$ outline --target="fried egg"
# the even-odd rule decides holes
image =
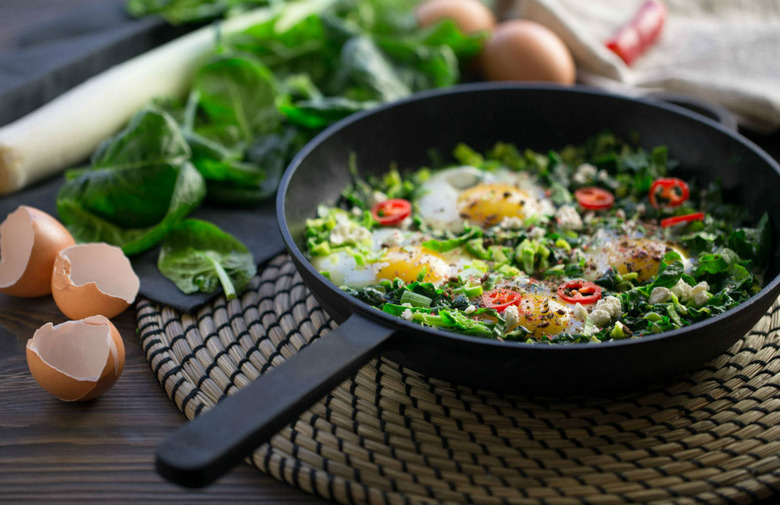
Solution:
[[[435,252],[420,246],[406,246],[402,247],[391,247],[381,259],[372,265],[377,280],[392,280],[399,278],[408,284],[418,280],[425,282],[430,282],[436,285],[440,284],[448,277],[450,270],[448,262],[441,256]]]
[[[438,253],[419,244],[420,234],[403,233],[396,229],[378,229],[372,234],[373,248],[371,257],[367,257],[349,250],[340,250],[329,255],[312,258],[312,264],[319,271],[327,274],[331,281],[336,285],[357,288],[374,285],[383,280],[394,281],[397,277],[407,284],[417,281],[430,282],[438,286],[444,282],[451,276],[457,275],[465,269],[472,260],[467,254],[458,249],[444,253]]]
[[[493,226],[508,218],[512,218],[524,220],[536,215],[552,215],[555,209],[552,203],[546,198],[544,190],[536,183],[532,174],[525,172],[515,172],[505,168],[500,168],[489,173],[470,166],[462,166],[444,170],[433,175],[421,186],[421,195],[416,202],[417,211],[421,221],[432,229],[458,232],[462,231],[466,222],[483,227]]]
[[[611,267],[620,274],[625,275],[632,272],[637,272],[637,281],[642,282],[650,280],[657,274],[664,256],[668,251],[675,251],[680,255],[688,271],[690,264],[690,259],[685,251],[666,242],[656,239],[639,236],[634,237],[624,236],[618,236],[611,232],[599,230],[585,253],[586,262],[584,270],[585,279],[592,281],[606,274]]]
[[[575,317],[574,305],[561,301],[557,295],[557,286],[541,282],[530,281],[518,284],[511,288],[521,293],[522,298],[517,308],[516,317],[505,313],[508,332],[520,327],[529,332],[529,336],[539,340],[546,336],[553,336],[563,333],[577,333],[583,325],[583,321]]]

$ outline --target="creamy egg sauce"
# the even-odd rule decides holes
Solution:
[[[423,168],[403,176],[393,169],[381,178],[355,178],[355,184],[345,190],[337,206],[320,208],[318,216],[308,221],[308,254],[313,265],[341,289],[385,312],[419,324],[489,338],[527,342],[599,342],[667,331],[713,316],[744,301],[759,288],[766,259],[760,252],[768,238],[768,220],[759,216],[738,216],[734,206],[720,203],[707,207],[710,201],[716,201],[717,187],[697,188],[692,181],[670,176],[674,164],[667,161],[664,147],[648,151],[602,133],[593,143],[610,143],[609,157],[586,146],[570,147],[545,155],[499,143],[490,153],[477,153],[462,145],[455,150],[456,164],[440,169]],[[752,219],[756,226],[744,227]]]

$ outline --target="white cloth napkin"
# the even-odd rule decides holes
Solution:
[[[742,125],[762,133],[770,133],[780,127],[780,0],[665,0],[668,12],[664,28],[657,42],[629,67],[618,57],[604,47],[604,43],[618,27],[633,16],[644,0],[514,0],[502,17],[529,19],[543,24],[558,34],[571,50],[578,67],[578,80],[583,83],[630,94],[651,91],[663,91],[690,95],[719,104],[734,113]]]

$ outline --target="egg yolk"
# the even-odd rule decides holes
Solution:
[[[672,247],[666,243],[644,238],[623,238],[608,242],[593,250],[590,255],[594,260],[586,268],[586,277],[596,278],[606,272],[609,267],[614,268],[621,276],[635,271],[638,275],[637,280],[643,282],[653,278],[658,272],[662,260],[667,251],[676,250],[684,260],[687,256],[682,250]]]
[[[420,280],[437,284],[443,281],[448,277],[449,269],[448,263],[435,252],[425,248],[408,246],[404,247],[390,247],[386,254],[377,264],[376,278],[381,279],[393,280],[399,278],[408,284]]]
[[[506,217],[526,218],[525,207],[531,197],[526,191],[505,183],[486,183],[477,185],[462,192],[458,199],[458,209],[462,217],[480,225],[484,227],[496,225]]]
[[[534,338],[539,339],[545,335],[557,335],[567,330],[573,322],[571,311],[561,303],[545,296],[530,294],[525,294],[518,306],[518,321],[516,326],[521,326],[532,334]],[[506,330],[511,331],[513,327]]]

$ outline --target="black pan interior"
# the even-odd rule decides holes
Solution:
[[[385,173],[393,162],[402,170],[412,170],[432,163],[431,151],[447,157],[460,141],[484,151],[500,140],[541,151],[577,144],[605,129],[624,136],[637,135],[642,145],[650,147],[663,144],[669,147],[670,157],[680,161],[679,174],[705,182],[720,177],[728,200],[742,203],[756,220],[767,211],[773,224],[774,237],[780,237],[780,207],[775,203],[780,190],[780,170],[773,160],[748,141],[713,122],[679,108],[578,87],[567,88],[513,84],[475,84],[419,95],[409,100],[357,115],[330,128],[307,146],[292,163],[283,180],[278,203],[280,226],[292,255],[309,287],[338,322],[355,312],[398,327],[399,336],[389,357],[418,371],[468,385],[514,391],[527,389],[556,394],[569,389],[585,393],[623,390],[674,377],[716,355],[747,332],[777,296],[780,249],[775,244],[764,290],[743,306],[707,322],[657,336],[605,344],[552,346],[493,342],[431,330],[414,329],[348,297],[312,269],[303,256],[305,220],[315,215],[318,204],[333,203],[349,181],[347,167],[351,156],[355,156],[360,173]],[[528,388],[542,374],[552,374],[558,379],[551,385]]]

